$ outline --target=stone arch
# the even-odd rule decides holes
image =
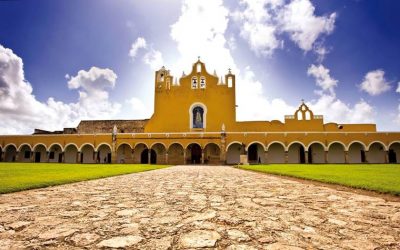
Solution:
[[[157,143],[153,143],[151,146],[151,150],[154,150],[156,159],[155,160],[153,159],[154,164],[166,164],[166,156],[167,148],[164,143],[158,142]]]
[[[276,143],[282,145],[283,149],[286,150],[286,146],[283,142],[279,141],[270,141],[272,142],[268,143],[266,148],[267,148],[268,151],[269,149],[269,148],[271,145]]]
[[[271,163],[285,163],[285,146],[282,142],[276,141],[274,141],[268,144],[268,162]]]
[[[148,146],[147,144],[143,142],[138,142],[140,143],[136,143],[134,147],[133,159],[134,163],[142,163],[142,158],[142,154],[144,150],[148,150]]]
[[[257,141],[253,141],[255,142],[251,142],[246,148],[248,158],[248,162],[252,164],[257,164],[266,163],[265,154],[266,149],[264,145],[261,142]]]
[[[32,149],[31,145],[27,143],[24,143],[20,145],[18,149],[18,157],[17,161],[20,162],[31,162],[32,156]]]
[[[208,143],[204,148],[204,162],[207,164],[219,164],[220,162],[220,158],[221,150],[218,144],[214,143]]]
[[[49,153],[48,157],[48,161],[51,162],[56,163],[54,162],[62,163],[63,161],[63,148],[61,144],[57,143],[54,143],[50,145],[48,149]]]
[[[80,157],[79,162],[85,164],[94,163],[96,162],[95,151],[95,147],[92,145],[94,144],[86,143],[82,145],[80,149]]]
[[[328,152],[327,159],[328,163],[345,163],[345,150],[346,148],[344,144],[340,142],[335,141],[335,142],[330,143],[328,147]]]
[[[44,162],[48,162],[48,155],[47,153],[48,151],[45,144],[41,143],[37,143],[33,148],[34,156],[34,162],[37,163]]]
[[[400,163],[400,141],[395,141],[397,142],[393,142],[389,145],[388,156],[388,162],[391,163]]]
[[[190,163],[191,164],[200,164],[202,161],[202,148],[200,144],[195,142],[188,144],[186,148],[186,161]]]
[[[86,143],[82,144],[79,148],[79,152],[82,152],[83,147],[87,145],[91,146],[93,149],[94,150],[95,150],[95,146],[93,144],[89,143]]]
[[[387,150],[388,149],[384,143],[380,141],[374,141],[372,142],[368,145],[367,150],[369,151],[372,145],[376,143],[380,144],[383,148],[383,150]]]
[[[366,154],[365,149],[366,151],[366,145],[363,143],[359,141],[353,141],[349,143],[348,150],[348,163],[365,163],[366,161]]]
[[[293,142],[288,145],[288,163],[299,163],[303,164],[306,163],[305,148],[304,144],[300,143],[302,142]]]
[[[183,164],[185,163],[184,154],[184,149],[183,145],[177,142],[173,142],[175,143],[170,144],[168,148],[168,163],[177,165],[178,164]]]
[[[228,164],[239,164],[240,162],[240,156],[241,154],[245,154],[245,148],[242,143],[238,141],[234,141],[227,145],[226,162]]]
[[[64,162],[67,163],[77,163],[78,147],[77,145],[73,143],[68,143],[70,144],[65,145],[64,150]],[[79,160],[80,162],[80,159]]]
[[[117,163],[133,163],[133,151],[132,146],[128,143],[122,143],[118,145],[117,150]]]
[[[383,143],[379,141],[375,141],[375,142],[370,143],[368,147],[367,157],[367,161],[370,163],[385,163],[386,159],[386,148],[384,144]]]
[[[111,151],[111,147],[109,144],[105,143],[102,143],[98,145],[96,149],[96,163],[111,163],[112,152]]]
[[[307,148],[308,154],[308,163],[313,163],[318,164],[325,163],[325,147],[323,143],[318,141],[312,141],[308,146],[308,150]]]
[[[252,145],[257,143],[258,144],[262,146],[264,151],[268,150],[267,149],[266,147],[262,142],[258,141],[254,141],[250,142],[246,147],[245,150],[248,151],[249,147]]]
[[[5,146],[4,149],[5,154],[4,159],[5,162],[15,162],[16,160],[17,152],[17,148],[15,144],[11,143]]]

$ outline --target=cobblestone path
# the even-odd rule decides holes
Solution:
[[[220,166],[178,166],[165,169],[28,191],[11,194],[0,195],[0,249],[45,249],[60,248],[64,249],[101,248],[166,249],[200,248],[205,247],[223,249],[400,249],[400,202],[387,202],[380,198],[365,196],[261,174]]]

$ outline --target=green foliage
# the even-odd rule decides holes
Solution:
[[[35,188],[39,188],[75,182],[94,179],[126,174],[165,168],[165,165],[157,165],[137,164],[133,165],[129,164],[70,164],[48,163],[0,163],[0,193],[7,193]]]
[[[321,165],[315,164],[310,165],[304,164],[272,164],[270,165],[256,165],[240,166],[240,168],[250,170],[269,173],[278,175],[282,175],[296,177],[324,182],[338,184],[346,186],[385,193],[390,193],[396,195],[400,195],[400,165],[392,164],[325,164]]]

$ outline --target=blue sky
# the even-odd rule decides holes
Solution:
[[[163,65],[170,69],[178,79],[184,69],[186,73],[198,56],[205,62],[209,72],[216,70],[218,75],[226,74],[229,67],[237,76],[238,120],[282,120],[284,115],[293,113],[303,98],[316,113],[324,115],[325,122],[352,123],[376,123],[379,130],[399,130],[400,120],[400,75],[398,59],[400,55],[400,34],[397,30],[400,23],[400,2],[392,0],[371,1],[363,0],[294,0],[224,1],[220,0],[194,1],[145,1],[79,0],[57,1],[34,0],[30,1],[0,1],[0,134],[31,133],[35,127],[52,130],[76,126],[81,119],[131,119],[150,118],[153,107],[153,86],[154,71]]]

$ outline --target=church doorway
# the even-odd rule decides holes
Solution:
[[[258,160],[258,149],[257,144],[254,144],[250,145],[250,146],[248,150],[248,159],[249,163],[259,163]]]
[[[148,155],[150,150],[146,149],[142,151],[141,156],[141,164],[148,164],[149,162]],[[150,164],[156,164],[157,160],[157,155],[155,151],[156,150],[151,149],[150,152]]]
[[[191,156],[191,160],[190,163],[195,164],[200,164],[201,162],[202,153],[202,149],[201,149],[200,145],[196,144],[190,144],[188,148],[190,152]]]

